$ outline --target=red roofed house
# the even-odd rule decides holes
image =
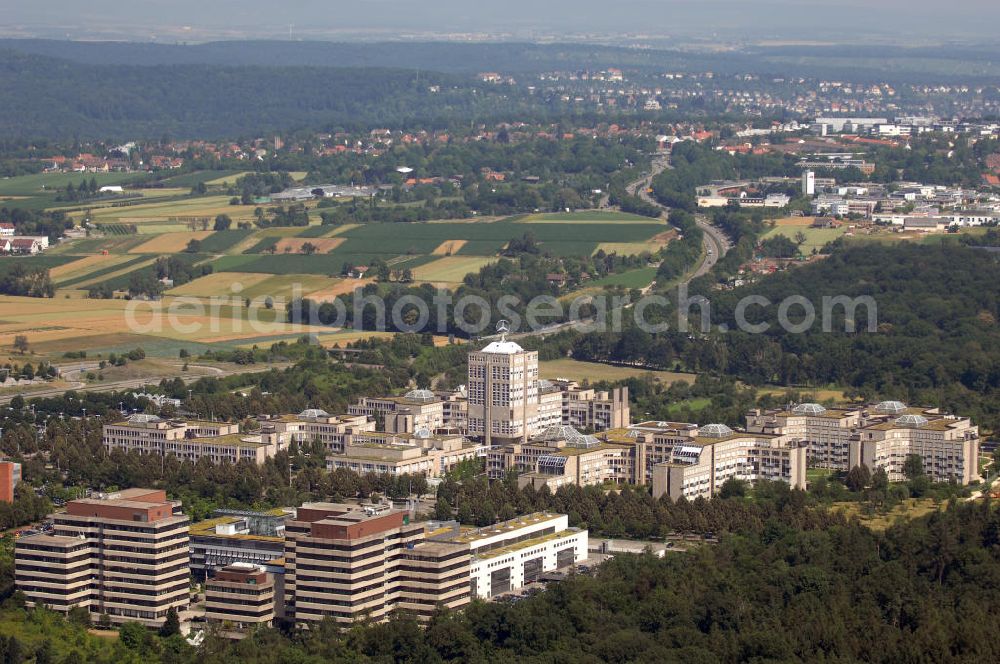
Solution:
[[[43,250],[41,244],[38,240],[31,238],[15,238],[10,241],[10,252],[16,254],[36,254]]]

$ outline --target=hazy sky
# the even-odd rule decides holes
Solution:
[[[992,37],[1000,20],[1000,3],[995,0],[953,0],[947,3],[928,0],[646,0],[302,0],[180,0],[12,0],[6,3],[1,29],[7,35],[72,37],[117,36],[138,39],[177,39],[186,34],[195,40],[206,37],[288,37],[315,38],[353,32],[368,32],[394,36],[406,32],[443,33],[469,32],[518,36],[569,33],[603,34],[628,32],[656,35],[707,35],[717,32],[752,40],[777,36],[807,40],[850,41],[853,35],[879,33],[905,39],[909,36]]]

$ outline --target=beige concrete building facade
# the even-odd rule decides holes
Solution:
[[[852,436],[850,447],[851,466],[863,464],[873,471],[884,469],[890,481],[905,481],[904,465],[908,456],[915,455],[921,458],[924,471],[934,482],[955,482],[964,486],[980,479],[979,468],[980,440],[977,427],[967,418],[941,414],[937,409],[908,408],[904,413],[882,416],[870,421]]]
[[[286,554],[285,609],[287,617],[306,624],[330,618],[343,624],[363,619],[383,621],[395,610],[407,611],[422,619],[430,618],[438,607],[460,608],[469,602],[469,547],[458,544],[426,541],[424,525],[411,523],[407,512],[314,502],[300,507],[295,518],[286,525]]]
[[[245,460],[260,464],[284,448],[264,439],[259,434],[240,434],[238,423],[190,422],[163,419],[157,416],[139,413],[131,416],[123,421],[104,425],[102,441],[107,450],[120,449],[125,451],[164,456],[172,455],[180,459],[194,461],[207,457],[215,463],[227,462],[232,463]]]
[[[855,407],[839,408],[828,408],[812,403],[802,403],[789,408],[764,411],[759,409],[749,412],[746,417],[746,430],[752,432],[792,436],[808,442],[809,465],[837,470],[849,470],[850,440],[853,432],[861,426],[864,420],[863,409]]]
[[[761,480],[785,482],[793,488],[806,490],[807,449],[804,443],[789,437],[733,431],[724,425],[717,424],[699,428],[698,435],[672,451],[672,460],[654,464],[652,471],[652,488],[654,499],[665,495],[676,501],[681,498],[690,500],[699,497],[710,498],[720,491],[723,484],[730,479],[741,480],[752,484]]]
[[[205,617],[208,622],[227,623],[238,629],[259,626],[270,626],[275,618],[275,606],[276,584],[273,576],[262,567],[246,563],[234,563],[217,571],[215,576],[205,582]]]
[[[351,433],[370,431],[375,431],[376,423],[364,415],[333,415],[321,409],[308,409],[296,415],[285,415],[263,421],[261,425],[261,439],[275,449],[286,449],[294,442],[299,445],[312,443],[318,440],[326,447],[328,453],[333,454],[343,452],[346,439]]]
[[[964,485],[979,479],[978,465],[980,440],[978,430],[969,419],[943,413],[937,408],[909,407],[898,401],[884,401],[876,404],[831,408],[809,403],[765,411],[755,410],[747,414],[747,431],[795,437],[808,445],[810,465],[844,471],[863,463],[871,470],[885,469],[891,481],[905,480],[902,469],[907,456],[914,454],[922,458],[925,471],[934,481],[954,481]]]
[[[468,384],[468,432],[470,436],[483,439],[488,446],[496,442],[520,441],[525,442],[538,428],[538,354],[534,351],[526,351],[514,342],[503,339],[491,343],[481,350],[469,353]]]
[[[369,473],[398,475],[407,474],[420,474],[430,478],[440,477],[461,462],[471,460],[485,454],[485,448],[469,441],[462,435],[443,435],[431,434],[425,429],[415,434],[404,434],[374,431],[351,434],[345,438],[344,452],[327,457],[327,470],[345,468],[362,474]]]
[[[180,506],[166,499],[165,492],[157,490],[131,489],[102,497],[69,501],[64,512],[51,515],[54,526],[53,533],[24,537],[17,541],[15,551],[15,583],[31,605],[42,604],[64,613],[75,607],[84,607],[96,616],[106,613],[114,623],[137,621],[150,625],[161,625],[170,609],[181,610],[188,607],[190,576],[189,564],[188,517],[175,512]]]

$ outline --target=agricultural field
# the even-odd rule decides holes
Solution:
[[[211,195],[198,197],[156,198],[122,207],[94,208],[90,213],[91,223],[105,230],[106,235],[64,242],[39,257],[0,260],[0,273],[18,264],[49,269],[58,292],[55,299],[0,298],[0,349],[11,348],[14,335],[26,334],[34,354],[55,360],[68,351],[115,352],[141,346],[152,355],[175,356],[182,347],[192,352],[264,343],[308,333],[342,344],[350,337],[324,327],[292,326],[283,322],[281,301],[304,296],[321,302],[348,293],[372,280],[341,278],[343,266],[368,265],[380,259],[396,270],[411,269],[418,282],[454,287],[466,276],[495,261],[508,241],[531,232],[543,251],[562,256],[589,255],[599,249],[638,252],[662,247],[669,229],[663,221],[606,212],[536,215],[438,222],[236,229],[225,231],[200,230],[218,214],[252,218],[254,206],[230,206],[226,196]],[[190,264],[210,264],[214,272],[169,290],[159,304],[141,303],[138,307],[169,306],[183,296],[205,305],[212,296],[232,297],[236,305],[224,307],[215,317],[191,307],[174,314],[180,324],[125,325],[125,300],[90,300],[84,296],[90,287],[125,288],[136,271],[147,269],[161,256],[174,255]],[[275,299],[275,308],[260,312],[260,324],[250,327],[244,299],[260,302],[268,297]],[[618,284],[647,286],[656,270],[644,268],[617,276]],[[634,375],[646,372],[625,368],[587,365],[579,375]],[[31,195],[34,184],[19,182],[9,195]],[[150,190],[151,195],[176,194],[187,181],[177,180],[173,189]],[[203,182],[227,181],[233,173],[214,172]],[[193,238],[202,243],[197,255],[183,252]],[[314,253],[304,254],[305,243],[313,244]]]
[[[205,181],[206,186],[212,186],[227,187],[234,186],[239,178],[252,172],[250,171],[230,171],[218,177]]]
[[[274,252],[284,254],[302,254],[306,253],[307,247],[311,247],[313,253],[322,254],[330,253],[346,241],[346,238],[339,237],[335,238],[310,238],[295,237],[291,238],[282,238],[278,240],[274,246]]]
[[[98,272],[115,270],[134,260],[134,257],[118,254],[95,254],[80,258],[54,268],[50,269],[50,277],[57,286],[81,281]]]
[[[603,381],[618,381],[650,374],[658,381],[665,383],[681,382],[694,383],[696,378],[695,374],[647,370],[639,368],[619,366],[568,359],[539,361],[539,369],[540,377],[546,379],[563,378],[579,381],[587,380],[592,383]]]
[[[95,209],[90,212],[90,218],[93,223],[133,223],[138,225],[154,223],[176,223],[185,224],[193,220],[207,219],[211,222],[217,215],[228,214],[234,221],[253,220],[255,205],[229,205],[229,196],[221,195],[195,197],[184,197],[173,200],[158,201],[139,203],[121,207],[107,207]],[[83,218],[84,212],[74,214],[75,219]]]
[[[213,233],[201,241],[201,251],[208,253],[222,253],[227,251],[240,244],[255,232],[250,229],[239,229],[235,230],[219,231]]]
[[[376,259],[404,263],[409,267],[428,262],[427,257],[442,256],[468,256],[495,257],[511,239],[519,238],[529,232],[534,235],[543,251],[564,256],[593,254],[602,243],[614,242],[634,253],[646,250],[657,250],[667,239],[662,234],[666,232],[664,223],[630,214],[626,220],[616,213],[590,213],[600,217],[587,216],[588,221],[578,221],[581,215],[568,215],[565,220],[559,215],[538,215],[536,222],[530,217],[517,217],[486,223],[443,222],[423,223],[369,224],[348,228],[327,237],[343,238],[343,242],[325,254],[338,270],[345,263],[364,265]],[[242,251],[249,254],[260,254],[274,247],[279,255],[282,250],[260,233],[253,236],[259,240]],[[325,262],[313,261],[307,272],[329,273]],[[246,263],[218,268],[261,271],[260,267],[248,268]],[[307,237],[295,232],[295,237]]]
[[[492,257],[466,256],[444,256],[432,262],[419,266],[413,270],[415,281],[436,284],[460,284],[467,274],[478,272],[483,266],[493,263],[496,259]]]
[[[161,234],[149,239],[144,243],[129,250],[131,254],[170,254],[183,252],[191,240],[203,241],[211,235],[213,231],[188,231],[186,232],[173,232]]]
[[[193,352],[213,348],[230,348],[242,343],[251,343],[258,339],[287,335],[322,334],[331,332],[328,327],[290,324],[261,315],[259,321],[249,321],[243,307],[229,307],[213,317],[206,307],[197,308],[189,306],[170,308],[171,298],[155,303],[146,302],[132,303],[121,300],[103,300],[55,298],[47,299],[0,296],[0,351],[11,352],[15,335],[25,335],[29,340],[30,357],[58,360],[68,351],[86,350],[89,354],[119,352],[140,346],[151,356],[175,357],[180,348],[185,348]]]
[[[550,224],[609,223],[607,222],[647,224],[656,222],[654,218],[617,211],[586,210],[577,212],[565,213],[540,213],[520,216],[517,223]]]
[[[215,272],[172,289],[168,291],[167,295],[191,297],[234,297],[254,299],[270,297],[276,300],[280,298],[288,300],[295,296],[308,296],[316,292],[326,291],[338,285],[342,280],[322,276],[305,274],[273,275],[260,273]]]
[[[781,397],[790,392],[798,392],[803,400],[815,402],[821,402],[832,401],[838,403],[844,403],[849,401],[845,394],[845,389],[834,386],[830,386],[819,388],[804,387],[796,388],[792,388],[776,386],[766,386],[758,389],[758,396],[768,395],[772,396]]]
[[[147,176],[143,173],[44,173],[0,179],[0,197],[14,196],[19,197],[54,197],[55,193],[66,188],[71,183],[76,187],[83,179],[89,182],[91,178],[95,179],[99,186],[124,184],[144,179]]]

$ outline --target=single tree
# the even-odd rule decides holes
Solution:
[[[175,608],[171,607],[168,611],[164,622],[159,629],[159,635],[162,637],[167,637],[180,634],[180,623],[178,614]]]
[[[14,349],[18,351],[22,355],[28,352],[29,348],[29,343],[28,339],[26,335],[15,335],[14,339],[13,344]]]

